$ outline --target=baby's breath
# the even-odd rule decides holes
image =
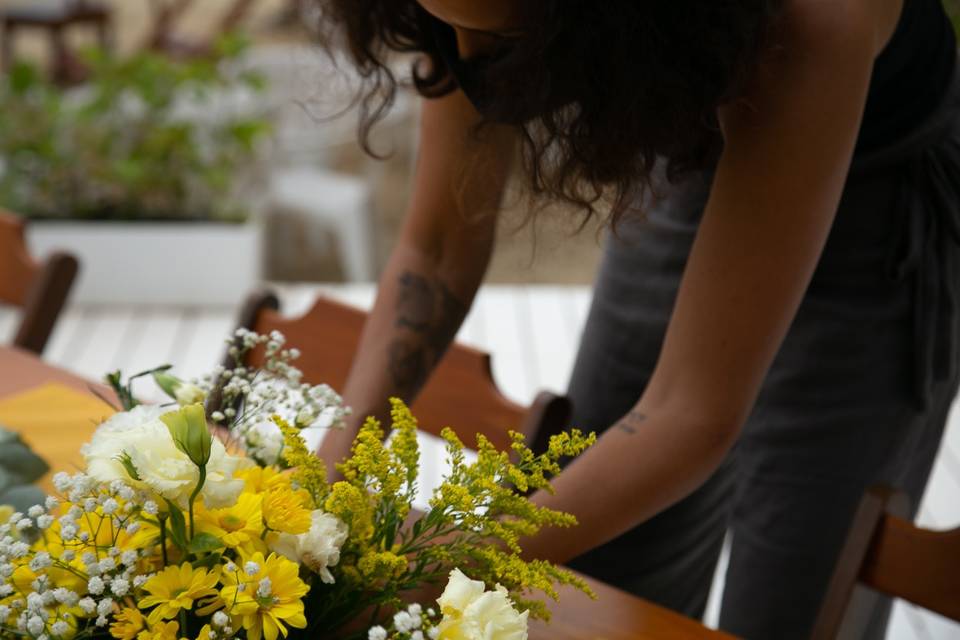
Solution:
[[[219,398],[218,407],[210,413],[212,421],[230,430],[244,446],[251,458],[266,466],[283,463],[284,458],[281,454],[285,439],[272,418],[279,415],[289,424],[299,429],[341,427],[349,410],[343,406],[341,397],[327,384],[313,385],[303,382],[303,372],[292,363],[301,356],[297,349],[287,347],[285,337],[275,330],[266,336],[240,327],[227,341],[232,367],[217,366],[211,373],[192,382],[208,396]],[[261,350],[263,363],[252,367],[248,362],[256,350]]]

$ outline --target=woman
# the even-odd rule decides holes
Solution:
[[[396,84],[383,62],[389,50],[421,54],[413,77],[424,102],[414,194],[400,240],[390,258],[344,394],[358,416],[384,413],[387,396],[414,397],[462,322],[489,261],[499,204],[516,145],[531,192],[596,212],[603,194],[611,199],[614,226],[570,389],[578,426],[604,432],[597,445],[563,471],[554,496],[537,494],[535,501],[574,513],[581,523],[576,533],[548,530],[525,543],[529,555],[563,562],[692,616],[701,615],[724,532],[731,527],[732,550],[721,614],[722,628],[748,638],[802,638],[808,634],[853,511],[867,485],[882,481],[905,489],[919,503],[956,387],[957,224],[960,177],[959,81],[954,77],[955,41],[939,0],[734,0],[656,2],[561,0],[321,0],[327,21],[342,30],[356,66],[369,81],[361,115],[364,134],[389,105]],[[326,440],[319,455],[342,458],[353,431]],[[877,607],[871,634],[882,634],[887,608]]]

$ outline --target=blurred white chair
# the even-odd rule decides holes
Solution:
[[[320,238],[327,230],[335,233],[345,278],[350,282],[370,281],[375,275],[373,193],[380,178],[381,162],[366,162],[361,174],[355,176],[332,171],[330,165],[338,150],[356,146],[356,112],[351,109],[360,80],[348,60],[333,61],[320,46],[289,45],[271,45],[251,48],[241,63],[242,67],[259,72],[267,78],[266,94],[273,122],[273,146],[270,159],[267,209],[298,219],[296,227],[313,237],[293,239],[310,251],[322,251]],[[402,127],[410,113],[411,99],[402,90],[386,119],[377,126],[378,130]]]
[[[332,230],[336,235],[346,279],[351,282],[371,281],[374,277],[375,265],[372,230],[373,224],[372,190],[368,182],[362,178],[311,167],[290,167],[276,170],[272,173],[268,206],[273,210],[303,218],[308,224],[303,226],[315,232],[320,231],[312,222],[320,222],[323,228]]]

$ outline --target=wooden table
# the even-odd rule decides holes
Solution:
[[[44,363],[32,353],[12,347],[0,346],[0,399],[29,391],[50,383],[55,383],[94,397],[91,389],[95,388],[103,397],[115,399],[114,392],[104,385],[90,382],[75,375]],[[52,475],[58,471],[76,471],[84,463],[79,448],[91,439],[97,425],[92,419],[63,429],[54,421],[34,433],[22,432],[21,436],[28,446],[50,465],[51,470],[40,482],[41,487],[52,492]],[[107,417],[111,412],[110,408],[103,404],[104,414],[100,417]]]
[[[588,583],[598,596],[597,602],[571,589],[562,589],[560,602],[552,605],[553,618],[549,626],[541,623],[531,623],[530,640],[591,640],[684,639],[721,640],[730,636],[706,628],[694,621],[597,581],[587,578]],[[82,391],[87,391],[92,384],[79,377],[49,365],[25,351],[0,346],[0,399],[35,388],[45,383],[54,382]],[[75,456],[81,444],[89,439],[94,426],[65,433],[54,442],[30,442],[35,450],[57,470],[59,461],[68,460]],[[29,442],[31,434],[23,434]]]

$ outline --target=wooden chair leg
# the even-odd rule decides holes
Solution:
[[[254,0],[235,0],[221,21],[220,28],[220,33],[226,33],[238,28],[240,24],[246,17],[252,7]]]
[[[876,597],[854,598],[859,573],[880,520],[887,514],[909,519],[909,498],[901,491],[886,488],[872,490],[866,494],[855,515],[845,544],[842,550],[810,640],[830,640],[856,633],[851,630],[865,622],[865,616],[857,614],[871,608]]]
[[[60,26],[53,26],[50,31],[50,38],[52,55],[51,62],[51,76],[57,84],[69,84],[72,79],[72,61],[66,43],[64,31]]]
[[[97,23],[97,34],[100,48],[105,52],[111,52],[114,44],[113,39],[113,25],[109,15]]]
[[[9,71],[12,63],[13,49],[13,38],[16,30],[12,28],[4,21],[0,23],[0,71],[5,73]]]

